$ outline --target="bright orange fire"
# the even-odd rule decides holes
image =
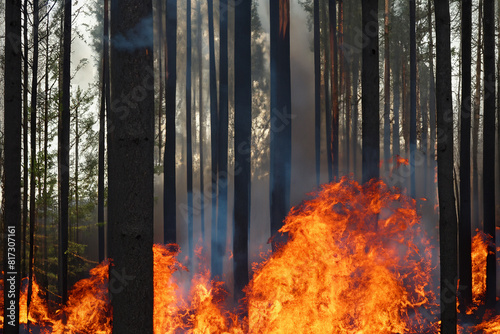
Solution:
[[[381,181],[360,185],[349,178],[342,178],[340,182],[324,185],[315,197],[292,209],[280,231],[288,234],[289,240],[279,251],[260,264],[254,264],[255,275],[246,289],[245,304],[248,308],[248,318],[225,309],[223,301],[227,295],[223,283],[211,281],[209,271],[201,267],[198,273],[190,274],[177,260],[179,250],[177,245],[154,245],[154,333],[228,333],[232,334],[303,333],[439,333],[439,308],[431,284],[431,246],[420,224],[414,200],[387,186]],[[40,326],[45,333],[111,333],[112,315],[107,289],[109,264],[105,262],[91,270],[89,278],[80,281],[73,287],[67,304],[54,314],[50,314],[35,281],[33,283],[33,298],[30,309],[30,321]],[[487,238],[479,232],[473,239],[474,302],[478,304],[484,291],[484,267]],[[475,327],[474,331],[485,333],[499,333],[500,318],[494,318]],[[26,314],[26,291],[22,290],[21,313]]]
[[[486,291],[486,259],[488,254],[488,250],[489,240],[491,237],[487,235],[482,231],[476,230],[477,234],[473,237],[472,242],[472,251],[471,255],[472,263],[472,286],[473,300],[474,304],[479,305],[483,304]]]

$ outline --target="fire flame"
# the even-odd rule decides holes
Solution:
[[[224,303],[227,293],[222,282],[211,282],[209,271],[202,267],[196,274],[188,273],[185,267],[178,261],[179,249],[177,245],[154,245],[154,333],[226,333],[230,334],[305,333],[439,333],[439,308],[431,284],[431,245],[420,224],[415,201],[380,181],[361,185],[349,178],[342,178],[340,182],[324,185],[311,199],[292,209],[280,232],[289,234],[289,241],[261,264],[254,264],[254,277],[245,290],[246,296],[243,302],[248,311],[247,315],[227,310]],[[42,333],[112,333],[112,315],[108,292],[109,262],[104,262],[90,271],[90,277],[79,281],[72,289],[67,304],[54,314],[50,313],[37,283],[33,280],[33,294],[29,315],[30,322],[39,327]],[[478,306],[484,294],[484,271],[488,240],[484,234],[478,233],[473,240],[472,247],[474,302]],[[500,329],[500,316],[486,321],[470,330],[486,333],[498,333]],[[21,322],[26,323],[26,287],[21,292]]]

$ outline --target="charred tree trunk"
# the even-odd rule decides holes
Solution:
[[[190,264],[194,259],[194,244],[193,235],[194,231],[193,226],[193,166],[192,121],[192,85],[191,81],[192,53],[191,18],[191,1],[187,1],[186,18],[186,35],[187,42],[186,51],[187,55],[186,68],[186,89],[185,93],[186,115],[186,126],[187,148],[187,177],[188,225],[188,253]]]
[[[157,0],[157,9],[156,9],[158,25],[158,56],[159,78],[159,86],[158,117],[158,165],[161,165],[162,159],[162,150],[161,150],[163,143],[162,144],[163,136],[162,130],[163,102],[163,95],[164,91],[163,82],[163,61],[162,57],[163,43],[163,18],[162,20],[163,12],[163,7],[162,5],[163,1]]]
[[[21,277],[26,277],[26,258],[28,213],[28,199],[29,195],[28,184],[28,167],[30,163],[28,159],[28,114],[29,106],[28,98],[29,84],[28,80],[29,72],[28,65],[29,61],[28,48],[28,24],[23,24],[23,101],[23,126],[22,124],[23,132],[23,164],[24,162],[22,183],[23,193],[22,216],[22,240]],[[28,0],[25,0],[23,6],[23,18],[24,22],[28,22]]]
[[[488,247],[487,266],[486,295],[486,306],[494,310],[496,303],[496,272],[495,203],[495,74],[495,43],[494,39],[495,35],[494,0],[484,0],[484,14],[483,18],[484,40],[484,51],[483,55],[484,59],[484,99],[483,144],[483,184],[484,232],[492,237]]]
[[[250,145],[252,117],[251,68],[251,1],[244,1],[235,7],[235,22],[239,22],[235,26],[235,36],[239,36],[235,40],[234,49],[235,55],[234,59],[235,93],[234,99],[235,107],[234,144],[236,148],[240,148],[235,151],[234,201],[234,229],[233,246],[234,280],[235,284],[234,291],[235,302],[243,297],[243,288],[249,283],[248,260],[248,254],[250,207],[251,175],[251,164]],[[274,1],[271,5],[278,2]]]
[[[339,102],[338,94],[339,96],[338,81],[339,83],[338,74],[338,51],[337,36],[336,32],[337,28],[336,17],[336,0],[329,0],[329,22],[330,50],[331,80],[332,90],[331,94],[332,102],[332,121],[331,128],[332,134],[330,139],[332,150],[332,179],[329,180],[330,182],[338,178],[339,174]]]
[[[436,67],[437,71],[436,94],[440,97],[437,101],[437,126],[443,133],[443,137],[438,142],[438,174],[439,206],[440,260],[441,279],[440,283],[441,321],[441,334],[457,333],[456,289],[457,283],[457,224],[453,179],[454,162],[453,155],[453,123],[448,120],[449,116],[452,112],[451,75],[451,61],[450,22],[449,3],[445,1],[435,1],[436,41]]]
[[[65,1],[64,8],[63,66],[62,75],[62,96],[61,125],[59,137],[60,144],[59,159],[59,172],[61,180],[60,218],[59,229],[59,256],[60,260],[59,267],[59,291],[62,303],[67,302],[68,276],[68,257],[67,253],[68,249],[69,206],[69,160],[70,138],[70,90],[71,34],[71,27],[72,5],[71,1]]]
[[[228,0],[221,0],[219,5],[220,21],[219,25],[220,31],[220,43],[219,92],[219,103],[218,146],[218,181],[217,179],[218,194],[217,221],[216,226],[212,222],[212,227],[211,236],[212,240],[211,244],[212,254],[212,267],[213,277],[217,276],[222,277],[223,267],[223,260],[226,249],[227,229],[227,201],[228,147],[228,23],[227,16]]]
[[[359,56],[355,54],[353,61],[353,65],[352,69],[353,73],[353,98],[354,98],[352,115],[353,123],[352,125],[353,129],[352,137],[353,145],[352,143],[353,151],[353,170],[356,171],[358,170],[358,156],[357,152],[358,148],[358,117],[359,112],[358,95],[359,68]]]
[[[462,80],[463,81],[462,90],[460,130],[460,187],[459,248],[459,258],[460,298],[461,313],[464,314],[472,302],[472,271],[471,248],[471,206],[470,195],[471,191],[470,176],[470,138],[471,116],[471,46],[472,8],[472,4],[471,0],[463,0],[462,5]]]
[[[320,184],[321,146],[321,75],[320,52],[320,33],[319,10],[319,0],[314,0],[314,60],[315,94],[315,156],[316,178],[316,185],[318,188]]]
[[[203,246],[204,248],[205,240],[205,207],[204,200],[205,202],[204,185],[204,155],[203,148],[204,144],[203,107],[203,70],[202,59],[203,55],[202,48],[202,31],[201,26],[202,22],[201,7],[201,0],[198,0],[197,5],[197,34],[198,56],[198,68],[199,72],[198,91],[198,103],[199,119],[200,129],[199,134],[200,168],[200,217],[201,231]]]
[[[176,243],[176,160],[175,156],[176,150],[176,129],[175,124],[176,102],[176,65],[177,33],[177,0],[167,0],[166,7],[167,11],[166,15],[167,55],[167,59],[166,90],[165,94],[166,100],[166,134],[164,160],[164,235],[163,237],[164,243]]]
[[[155,122],[154,101],[153,41],[142,41],[138,46],[136,41],[124,45],[112,39],[110,53],[110,74],[111,98],[122,102],[113,104],[108,115],[108,177],[109,181],[108,220],[109,255],[113,260],[110,270],[109,290],[113,312],[113,333],[153,333],[153,327],[153,192]],[[126,35],[138,27],[147,31],[153,31],[152,2],[143,0],[131,0],[123,1],[111,0],[110,36]],[[128,96],[127,103],[123,101],[122,96]]]
[[[393,156],[400,155],[400,117],[401,95],[401,77],[400,73],[401,65],[400,58],[401,49],[400,45],[396,45],[394,53],[394,58],[395,60],[392,65],[393,79],[393,114],[394,116],[392,130],[392,134]]]
[[[410,193],[412,198],[416,198],[415,168],[416,135],[416,125],[417,119],[416,115],[417,93],[417,71],[416,48],[416,35],[415,20],[416,22],[415,13],[415,0],[410,0],[410,121],[410,157],[409,161],[410,167]]]
[[[388,171],[388,165],[390,158],[390,91],[390,56],[389,33],[389,17],[390,9],[389,0],[385,0],[384,23],[384,169]]]
[[[378,70],[379,66],[378,23],[378,18],[376,14],[378,11],[378,4],[376,1],[362,0],[362,31],[366,34],[367,40],[362,51],[362,171],[363,175],[362,180],[363,184],[371,179],[379,177],[380,145],[379,140],[379,74]]]
[[[6,120],[4,150],[5,154],[4,169],[5,209],[4,214],[3,249],[4,282],[10,282],[10,287],[14,286],[14,294],[11,294],[7,288],[3,289],[3,294],[4,307],[3,312],[5,316],[3,329],[5,334],[17,334],[19,330],[19,299],[21,264],[21,250],[20,246],[21,236],[21,126],[22,105],[21,62],[21,0],[6,0],[5,5],[5,35],[9,42],[5,44],[5,63],[9,65],[4,68],[4,120]],[[11,319],[9,308],[13,305],[15,317]]]

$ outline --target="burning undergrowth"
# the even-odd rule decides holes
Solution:
[[[223,301],[227,294],[222,283],[210,281],[210,273],[202,268],[195,275],[185,274],[185,268],[177,259],[179,251],[176,245],[154,245],[154,333],[416,333],[437,333],[439,310],[431,281],[431,246],[419,222],[414,200],[380,182],[361,185],[345,177],[340,182],[324,185],[311,199],[292,209],[281,231],[288,234],[289,240],[279,251],[260,264],[254,264],[254,277],[245,290],[246,296],[243,304],[248,310],[247,316],[226,310]],[[30,320],[49,333],[111,333],[112,317],[107,291],[109,264],[103,263],[91,270],[90,277],[77,283],[71,292],[68,303],[55,314],[49,316],[34,281],[34,300],[30,312]],[[475,328],[486,333],[493,333],[500,320],[495,318]],[[181,278],[192,277],[189,292],[183,291]],[[482,236],[474,239],[473,249],[480,249],[486,238]],[[479,256],[474,263],[481,267],[483,257]],[[474,282],[482,282],[481,273]],[[25,296],[20,303],[26,303]]]

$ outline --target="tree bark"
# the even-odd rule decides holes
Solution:
[[[198,55],[199,82],[198,83],[198,102],[200,131],[199,132],[200,138],[199,142],[200,160],[200,217],[201,232],[203,245],[204,248],[205,240],[205,207],[204,200],[205,202],[204,185],[204,154],[203,147],[204,142],[203,107],[203,72],[202,59],[203,55],[202,46],[202,31],[201,26],[202,22],[201,7],[201,0],[197,1],[197,33]]]
[[[379,67],[378,23],[378,4],[376,1],[362,0],[362,27],[366,40],[362,52],[362,171],[363,175],[362,180],[363,184],[371,179],[379,177],[380,148],[379,137]]]
[[[4,166],[5,212],[4,210],[3,257],[4,282],[9,282],[9,288],[3,288],[4,311],[4,334],[17,334],[19,330],[19,293],[20,289],[21,255],[20,243],[21,239],[21,124],[22,107],[21,60],[21,0],[6,0],[5,5],[5,34],[6,38],[5,49],[5,63],[9,65],[4,68],[4,119],[9,126],[5,126],[5,134],[4,149],[5,155]],[[9,317],[11,305],[14,305],[15,316],[13,320]],[[8,293],[12,286],[15,294]]]
[[[28,172],[30,163],[28,159],[28,116],[29,104],[28,100],[29,84],[28,78],[29,74],[28,63],[29,63],[28,38],[28,24],[23,24],[23,101],[23,164],[24,162],[22,183],[23,191],[22,218],[22,242],[21,277],[26,277],[26,253],[27,243],[28,207],[29,190],[28,187]],[[28,22],[28,7],[29,5],[28,0],[25,0],[23,6],[23,16],[24,22]]]
[[[113,102],[108,117],[108,182],[109,186],[108,207],[109,254],[111,259],[109,289],[113,314],[113,333],[153,333],[153,190],[155,126],[154,101],[153,38],[149,40],[135,40],[130,32],[139,29],[153,33],[152,1],[138,0],[111,0],[110,36],[124,36],[128,43],[120,43],[118,38],[111,40],[110,71],[111,97]]]
[[[484,91],[483,108],[484,112],[483,131],[483,209],[484,232],[492,237],[488,246],[487,267],[486,294],[486,306],[494,310],[496,302],[496,263],[495,212],[495,101],[495,43],[494,39],[495,35],[494,0],[484,0],[484,14],[483,18],[484,40],[484,51],[483,55],[484,63],[484,83],[483,87]]]
[[[400,72],[401,68],[401,46],[399,44],[395,47],[394,56],[395,61],[392,63],[393,81],[393,114],[394,116],[392,128],[393,141],[392,145],[393,149],[393,156],[400,155],[400,117],[401,95],[401,76]]]
[[[390,96],[390,56],[389,33],[389,21],[390,7],[389,0],[385,0],[384,23],[384,166],[383,164],[385,170],[388,170],[388,165],[390,158],[390,109],[391,105]]]
[[[410,167],[410,193],[412,198],[416,198],[415,166],[416,136],[416,125],[417,119],[416,115],[417,93],[417,71],[416,48],[416,35],[415,20],[416,22],[415,13],[415,0],[410,0],[410,121],[410,157],[409,161]]]
[[[187,1],[186,16],[186,45],[187,43],[186,50],[187,55],[186,66],[186,89],[185,94],[186,102],[186,126],[187,148],[187,180],[188,222],[188,256],[191,265],[194,258],[194,244],[193,235],[194,231],[193,226],[193,165],[192,132],[192,87],[191,69],[192,65],[192,47],[191,24],[191,1]]]
[[[320,52],[320,33],[319,10],[319,0],[314,0],[314,44],[314,60],[315,94],[315,156],[316,178],[316,185],[318,188],[320,184],[321,146],[321,75]]]
[[[163,238],[164,243],[176,243],[176,156],[176,129],[175,124],[176,102],[176,62],[177,40],[177,0],[167,0],[166,9],[167,25],[166,29],[167,41],[167,62],[166,89],[165,95],[166,99],[166,134],[164,160],[164,234]]]
[[[472,302],[472,271],[471,248],[471,206],[470,195],[471,191],[470,176],[470,138],[471,116],[471,46],[472,16],[472,4],[471,0],[462,0],[462,79],[463,83],[462,87],[460,123],[460,187],[459,248],[459,280],[461,314],[465,314]]]
[[[339,92],[338,85],[339,81],[338,74],[338,43],[336,31],[337,30],[336,15],[336,0],[329,0],[329,21],[330,51],[331,79],[332,91],[331,93],[332,109],[331,113],[332,117],[331,131],[332,131],[330,140],[332,149],[331,151],[332,157],[332,177],[329,181],[331,182],[338,178],[339,174],[339,98]]]
[[[239,22],[235,26],[235,36],[239,36],[234,41],[234,76],[235,84],[234,99],[235,107],[234,144],[236,149],[235,154],[234,197],[234,233],[233,244],[234,294],[235,302],[244,296],[242,290],[249,283],[248,273],[248,252],[250,213],[251,167],[250,147],[252,118],[251,111],[252,102],[251,83],[251,1],[244,1],[235,7],[235,22]]]
[[[452,114],[451,71],[450,15],[448,2],[434,0],[436,28],[436,67],[437,71],[436,94],[440,97],[437,101],[437,126],[442,133],[438,141],[438,178],[439,200],[440,266],[441,273],[440,288],[441,320],[441,334],[457,333],[456,289],[457,283],[457,223],[453,185],[453,122],[449,120]]]

